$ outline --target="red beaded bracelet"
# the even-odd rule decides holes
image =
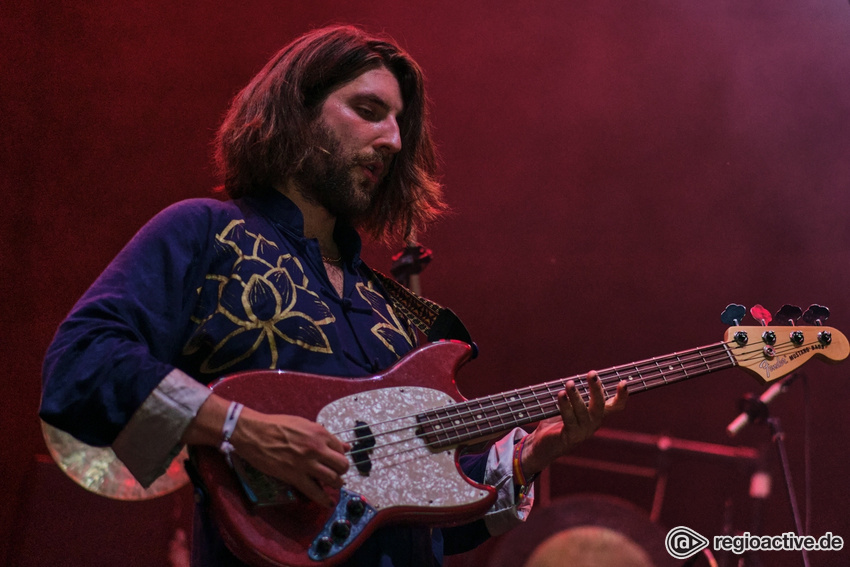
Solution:
[[[515,445],[513,457],[513,471],[515,484],[525,488],[528,484],[523,471],[521,462],[522,452],[527,436],[525,436]]]
[[[532,484],[538,475],[537,473],[534,474],[527,478],[526,477],[522,468],[521,457],[522,459],[522,453],[527,436],[525,436],[515,445],[513,457],[513,464],[514,484],[519,486],[518,498],[524,498],[531,488]]]

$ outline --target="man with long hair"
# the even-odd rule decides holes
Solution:
[[[171,205],[143,227],[79,301],[59,329],[45,359],[41,418],[90,444],[110,446],[143,486],[154,482],[184,444],[217,447],[297,489],[305,497],[323,506],[334,506],[328,491],[342,488],[352,446],[317,423],[294,415],[265,413],[223,399],[205,385],[227,374],[250,369],[281,369],[340,377],[363,377],[388,368],[417,344],[409,324],[395,312],[383,285],[361,261],[359,230],[379,239],[405,238],[444,212],[421,69],[396,43],[348,25],[312,31],[283,48],[233,100],[216,140],[216,157],[230,200],[194,199]],[[586,405],[572,384],[557,396],[561,416],[543,422],[528,436],[518,428],[480,454],[463,457],[463,469],[475,480],[499,487],[499,499],[485,517],[466,526],[443,530],[391,526],[377,530],[350,558],[351,565],[437,565],[444,552],[463,551],[525,519],[534,493],[524,487],[531,477],[593,433],[607,412],[622,409],[626,396],[624,385],[606,402],[600,383],[591,374],[590,403]],[[193,560],[196,565],[241,565],[222,540],[216,521],[201,502],[193,539]]]

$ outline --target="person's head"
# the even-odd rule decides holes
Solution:
[[[371,35],[353,26],[336,26],[313,31],[297,39],[276,54],[235,98],[218,133],[216,147],[216,159],[224,180],[224,188],[232,198],[271,191],[291,180],[297,180],[317,155],[333,145],[336,132],[322,124],[320,117],[328,96],[369,72],[382,68],[390,72],[397,82],[402,104],[397,117],[399,140],[397,153],[388,147],[385,151],[393,156],[384,179],[377,187],[367,212],[353,221],[377,238],[402,237],[436,217],[444,210],[440,185],[436,179],[436,157],[428,120],[422,73],[416,62],[391,40]]]

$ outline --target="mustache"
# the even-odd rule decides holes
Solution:
[[[353,157],[354,163],[359,164],[377,163],[379,162],[386,165],[392,160],[392,156],[386,155],[379,152],[364,152]]]

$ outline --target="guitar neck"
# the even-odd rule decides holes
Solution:
[[[480,441],[519,426],[528,425],[559,414],[557,394],[564,389],[567,382],[572,381],[585,402],[589,402],[589,388],[585,375],[578,375],[467,401],[431,410],[417,416],[422,437],[431,448],[441,448]],[[620,381],[625,381],[630,395],[736,366],[736,361],[727,343],[720,343],[598,371],[606,398],[614,395]]]

